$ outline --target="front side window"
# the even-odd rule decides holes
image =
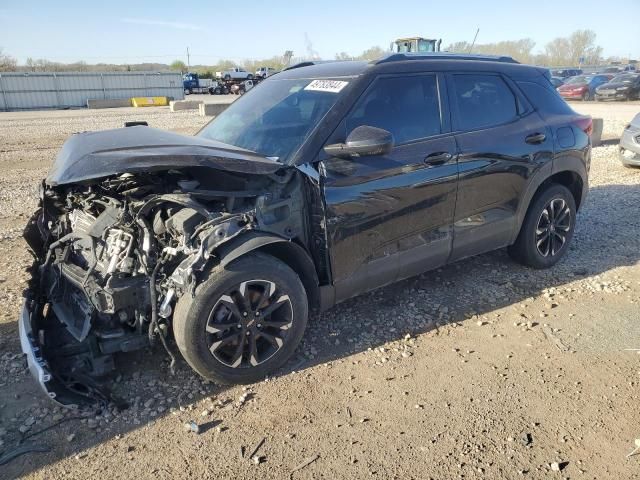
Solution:
[[[392,133],[396,146],[405,143],[441,133],[441,119],[437,80],[435,75],[420,75],[412,76],[378,78],[358,102],[346,120],[347,134],[359,126],[366,125],[384,129]]]
[[[510,88],[500,76],[496,75],[468,74],[453,74],[453,93],[455,101],[458,126],[463,130],[473,130],[502,124],[515,119],[518,115],[517,100]]]

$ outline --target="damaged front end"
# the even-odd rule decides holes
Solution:
[[[159,341],[166,347],[165,338],[170,330],[175,303],[182,295],[192,295],[210,265],[219,261],[218,249],[233,239],[250,231],[264,231],[287,240],[304,237],[302,176],[299,171],[265,160],[254,172],[246,166],[233,167],[243,160],[241,150],[231,162],[220,148],[209,165],[206,152],[192,152],[212,145],[171,147],[171,161],[153,161],[162,168],[139,168],[140,149],[110,151],[111,159],[117,158],[124,171],[103,171],[74,178],[69,168],[81,171],[83,162],[66,153],[67,169],[59,157],[54,167],[57,177],[50,176],[42,185],[39,206],[26,227],[24,236],[35,258],[20,320],[20,338],[31,370],[48,396],[65,405],[106,400],[109,395],[107,378],[116,369],[114,355],[147,347]],[[144,162],[149,162],[149,156],[162,157],[162,146],[147,150]],[[95,158],[106,150],[91,149]],[[153,131],[142,126],[126,130]]]

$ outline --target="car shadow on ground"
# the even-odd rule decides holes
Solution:
[[[567,256],[560,264],[549,270],[531,270],[514,263],[503,250],[464,260],[347,301],[316,318],[311,319],[304,339],[294,358],[273,377],[281,377],[403,338],[406,334],[419,335],[448,324],[458,323],[522,301],[552,287],[559,287],[580,279],[590,279],[618,267],[636,265],[640,259],[640,216],[635,214],[640,203],[640,187],[631,185],[611,185],[593,187],[579,216],[576,233]],[[175,375],[169,374],[166,354],[158,346],[154,356],[145,351],[119,357],[120,375],[113,389],[130,403],[129,409],[114,415],[107,410],[97,411],[98,419],[90,426],[87,421],[71,420],[56,426],[44,434],[31,437],[25,444],[49,445],[51,452],[27,454],[0,467],[0,478],[22,476],[105,441],[151,423],[168,414],[171,408],[186,408],[207,397],[225,398],[223,402],[231,403],[240,390],[236,386],[234,391],[203,381],[192,372],[183,360],[179,359]],[[36,398],[36,408],[48,408],[48,414],[29,431],[28,435],[53,424],[53,404],[40,395],[35,384],[23,369],[18,383],[8,385],[4,396],[0,398],[0,418],[8,433],[4,440],[4,454],[9,453],[20,438],[17,428],[25,422],[19,410],[27,404],[26,398]],[[13,338],[12,351],[19,352],[15,325],[1,324],[0,333],[4,346]],[[72,442],[66,440],[73,432],[80,439]],[[12,422],[11,415],[19,418]]]

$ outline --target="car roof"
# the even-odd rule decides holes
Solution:
[[[451,71],[458,70],[508,72],[526,75],[533,73],[549,75],[546,68],[520,64],[510,57],[498,56],[454,54],[445,52],[440,53],[416,54],[391,54],[371,62],[359,61],[313,61],[303,62],[289,67],[271,78],[281,79],[356,77],[368,73],[385,73],[418,71],[427,69],[437,71]]]

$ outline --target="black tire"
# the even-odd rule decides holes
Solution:
[[[251,253],[223,267],[217,266],[211,269],[206,280],[197,287],[194,296],[187,294],[182,296],[176,306],[173,323],[174,335],[180,351],[187,362],[196,372],[205,378],[221,384],[252,383],[263,379],[286,362],[294,352],[301,340],[307,324],[308,306],[306,292],[299,277],[290,267],[271,256],[259,253]]]
[[[509,255],[515,260],[524,265],[538,269],[550,268],[554,265],[565,255],[574,233],[577,209],[573,195],[564,185],[552,184],[535,195],[530,205],[515,243],[508,248]],[[552,222],[548,221],[552,217]],[[553,223],[553,228],[549,227]]]
[[[224,80],[230,80],[231,78],[232,77],[228,74],[227,74],[225,75],[224,76]]]
[[[582,101],[587,101],[591,99],[591,95],[589,91],[585,91],[581,98]]]
[[[254,78],[253,74],[249,74],[247,77],[248,80],[252,80]]]

